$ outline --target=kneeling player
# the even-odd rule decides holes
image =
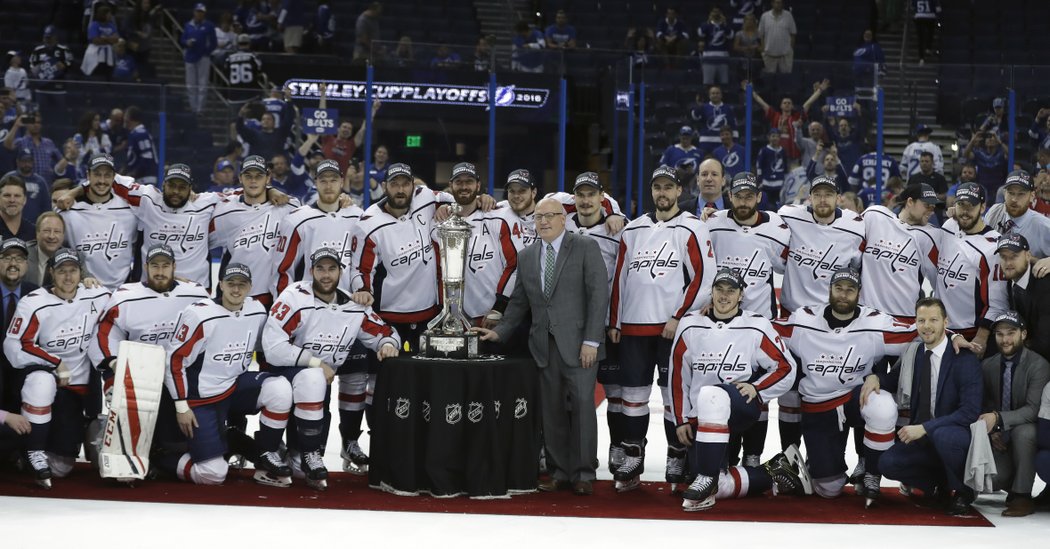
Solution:
[[[683,511],[696,511],[713,507],[717,498],[741,497],[773,490],[774,494],[790,494],[809,493],[808,475],[796,449],[792,446],[762,466],[736,466],[726,469],[728,443],[731,434],[742,432],[759,420],[762,403],[778,397],[791,387],[796,377],[796,366],[768,320],[760,315],[739,309],[746,281],[727,267],[715,274],[711,310],[706,316],[690,312],[679,325],[672,348],[670,392],[679,441],[684,445],[694,443],[696,477],[684,494]]]
[[[4,352],[11,365],[25,373],[21,393],[23,415],[33,427],[25,439],[27,459],[41,486],[50,488],[52,475],[60,478],[69,474],[78,455],[87,423],[99,414],[101,402],[96,379],[92,374],[87,354],[92,331],[110,294],[103,288],[86,289],[81,284],[81,263],[75,251],[63,248],[56,251],[48,267],[54,286],[33,291],[20,300],[4,341]]]
[[[227,417],[232,414],[260,413],[260,428],[254,437],[260,453],[256,462],[255,481],[265,485],[286,486],[291,484],[291,471],[279,456],[278,449],[292,403],[292,387],[286,379],[271,374],[248,371],[266,318],[265,307],[249,297],[252,287],[250,270],[242,264],[230,263],[225,267],[220,281],[221,297],[197,302],[183,311],[168,351],[168,369],[165,382],[175,403],[176,417],[180,429],[187,439],[188,453],[163,457],[162,464],[181,479],[199,484],[222,484],[228,472],[224,436]]]
[[[322,490],[326,488],[327,471],[323,462],[323,410],[329,384],[340,368],[347,363],[355,341],[359,338],[365,346],[375,351],[379,360],[396,356],[401,343],[396,333],[373,312],[371,307],[355,303],[347,292],[338,287],[343,268],[339,253],[331,248],[320,248],[310,257],[312,282],[298,282],[289,286],[278,296],[265,325],[265,351],[271,372],[289,379],[293,387],[294,419],[298,433],[296,440],[289,440],[289,445],[300,453],[300,466],[309,486]]]

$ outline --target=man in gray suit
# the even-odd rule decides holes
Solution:
[[[537,204],[534,216],[539,239],[519,254],[517,283],[501,322],[494,330],[475,328],[483,340],[496,341],[509,338],[530,309],[532,322],[529,340],[529,348],[539,370],[542,425],[546,442],[550,480],[541,481],[539,489],[549,491],[571,487],[576,495],[592,495],[597,453],[597,420],[593,401],[599,361],[604,354],[605,323],[608,310],[608,273],[598,245],[593,239],[565,231],[565,213],[561,203],[553,199],[544,199]]]
[[[981,420],[985,423],[991,439],[997,472],[993,485],[996,490],[1007,489],[1007,507],[1001,515],[1009,517],[1027,516],[1034,512],[1032,492],[1035,477],[1036,435],[1036,419],[1039,411],[1043,389],[1050,380],[1050,364],[1038,354],[1024,346],[1027,332],[1024,320],[1016,311],[1008,311],[996,317],[993,328],[1000,353],[982,361],[982,371],[984,388]]]

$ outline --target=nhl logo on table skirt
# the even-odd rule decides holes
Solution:
[[[395,414],[398,418],[405,419],[409,416],[410,410],[410,403],[409,399],[405,398],[398,398],[396,402],[395,410]]]
[[[472,423],[476,423],[480,422],[483,416],[483,405],[479,402],[470,402],[468,410],[468,420]]]
[[[494,400],[493,403],[494,407],[495,419],[499,419],[501,405],[501,401],[499,400]]]
[[[431,418],[431,406],[429,401],[424,400],[422,403],[422,414],[425,422],[429,423]]]
[[[515,419],[520,419],[525,417],[528,413],[528,402],[526,398],[517,398],[515,402],[515,406],[514,415]]]
[[[461,420],[462,416],[462,408],[460,404],[451,404],[446,406],[445,413],[446,411],[446,422],[451,425],[457,424]]]

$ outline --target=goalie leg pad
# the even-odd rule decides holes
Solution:
[[[110,411],[101,449],[100,473],[103,478],[132,479],[144,479],[149,469],[149,455],[162,394],[165,368],[165,353],[161,346],[125,341],[120,344],[115,367],[114,388]]]

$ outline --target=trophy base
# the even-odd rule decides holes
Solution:
[[[479,354],[479,336],[474,333],[451,335],[425,333],[420,336],[420,348],[419,355],[426,358],[469,359],[477,358]]]

